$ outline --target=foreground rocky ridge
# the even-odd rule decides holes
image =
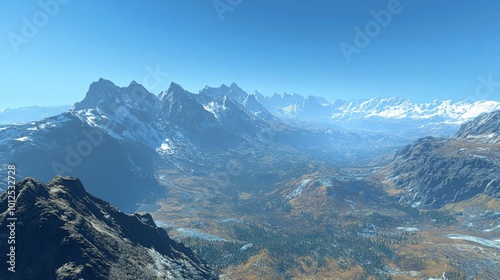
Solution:
[[[15,216],[17,218],[15,251],[16,261],[15,273],[8,272],[6,254],[2,253],[0,268],[3,275],[13,279],[194,279],[218,279],[194,253],[181,244],[170,239],[166,231],[157,227],[149,214],[141,215],[127,215],[119,211],[108,203],[90,195],[85,190],[79,179],[71,177],[56,177],[45,185],[32,178],[26,178],[16,184],[17,198]],[[8,222],[8,193],[3,193],[0,198],[0,223],[3,232]],[[7,244],[7,236],[2,234],[2,244]]]

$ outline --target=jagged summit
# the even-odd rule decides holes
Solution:
[[[249,94],[242,89],[234,82],[229,86],[223,84],[219,87],[211,87],[207,86],[198,93],[202,96],[206,96],[214,98],[225,96],[225,95],[232,99],[241,104],[248,95]]]
[[[186,102],[189,103],[197,103],[193,96],[194,95],[183,88],[183,87],[176,83],[172,82],[167,90],[162,93],[159,98],[160,100],[160,110],[169,112],[172,111],[172,106],[175,106],[175,104]],[[193,105],[188,105],[191,106]]]
[[[179,93],[187,93],[187,91],[180,85],[174,82],[171,82],[168,88],[164,93],[162,96],[162,97],[168,94]],[[161,96],[160,99],[162,99]]]
[[[246,97],[242,104],[246,110],[247,110],[253,114],[254,116],[258,116],[262,118],[267,120],[271,120],[274,118],[272,114],[260,103],[258,101],[255,94],[251,94]]]
[[[141,85],[133,81],[126,87],[118,87],[111,81],[100,78],[97,82],[93,82],[90,86],[85,97],[81,102],[77,102],[71,109],[75,111],[93,109],[98,109],[104,112],[113,113],[120,108],[121,105],[136,110],[151,110],[151,107],[157,106],[158,99],[145,88]]]
[[[150,215],[125,215],[109,204],[87,193],[79,179],[72,177],[58,177],[53,178],[49,183],[44,184],[32,178],[23,179],[16,184],[18,195],[16,203],[16,264],[17,270],[11,279],[185,279],[218,279],[193,252],[170,238],[165,230],[156,227]],[[0,196],[0,209],[7,209],[8,197],[6,192]],[[0,224],[5,229],[7,222],[8,210],[0,214]],[[6,255],[2,254],[0,267],[6,276],[7,266]],[[2,242],[6,242],[2,236]]]

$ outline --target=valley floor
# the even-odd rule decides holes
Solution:
[[[333,171],[327,169],[303,166],[301,176],[294,176],[296,171],[262,171],[259,176],[244,174],[231,178],[230,183],[222,187],[213,182],[212,187],[206,187],[206,178],[180,176],[169,180],[170,188],[166,199],[158,204],[162,207],[152,214],[157,222],[169,230],[170,235],[188,245],[222,275],[220,279],[500,279],[499,204],[499,199],[479,195],[471,199],[436,210],[420,210],[397,203],[393,193],[382,184],[376,168],[351,168]]]

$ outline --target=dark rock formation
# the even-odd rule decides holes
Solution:
[[[194,253],[183,245],[172,240],[164,229],[156,227],[150,215],[126,215],[107,203],[87,193],[79,179],[72,177],[56,177],[45,185],[31,178],[24,179],[16,184],[17,201],[15,207],[16,226],[15,231],[15,273],[9,272],[5,246],[1,254],[0,263],[2,279],[176,279],[218,279]],[[0,228],[2,244],[7,244],[9,216],[7,192],[0,195]]]

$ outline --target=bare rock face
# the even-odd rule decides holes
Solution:
[[[26,178],[16,184],[17,199],[15,209],[15,273],[8,271],[9,263],[5,252],[2,251],[0,268],[6,279],[218,279],[190,249],[171,239],[165,230],[157,227],[149,214],[141,215],[126,215],[107,203],[87,193],[79,179],[72,177],[62,177],[58,176],[45,185],[32,178]],[[1,242],[6,245],[8,241],[7,225],[11,222],[9,217],[7,192],[0,195],[0,210]]]
[[[489,136],[489,138],[498,138],[500,133],[500,110],[489,113],[485,113],[470,121],[462,125],[459,131],[456,135],[459,138],[476,137],[482,135]]]
[[[494,197],[500,197],[500,156],[498,152],[500,145],[500,110],[489,114],[484,114],[463,125],[455,138],[443,139],[428,137],[420,139],[400,151],[397,157],[391,166],[390,176],[397,187],[402,188],[401,201],[415,206],[427,208],[439,208],[448,203],[466,200],[478,194],[482,194]]]

